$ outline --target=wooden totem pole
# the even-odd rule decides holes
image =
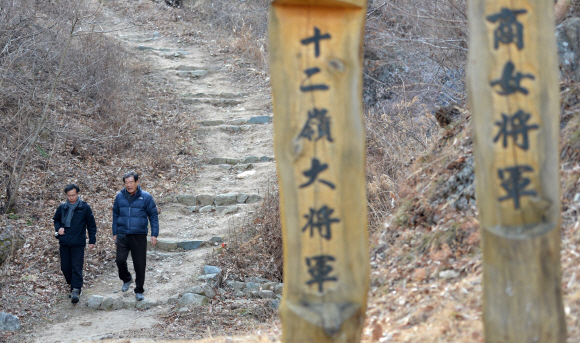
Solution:
[[[274,110],[275,149],[280,187],[281,216],[284,246],[284,292],[280,310],[283,327],[283,342],[359,342],[362,330],[369,279],[369,268],[365,182],[365,144],[362,108],[362,50],[366,0],[278,0],[271,3],[269,30],[270,63]]]
[[[482,235],[484,299],[483,317],[486,343],[566,342],[566,328],[562,301],[560,255],[560,222],[559,131],[559,90],[554,21],[554,1],[536,0],[470,0],[468,4],[470,31],[468,78],[470,107],[473,114],[475,149],[477,197]]]

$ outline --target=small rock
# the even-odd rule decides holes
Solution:
[[[203,268],[204,274],[217,274],[221,273],[221,269],[217,267],[208,265],[205,265]]]
[[[174,250],[178,248],[177,243],[177,242],[169,240],[163,239],[158,239],[155,248],[161,250],[166,251],[170,251]],[[148,246],[150,243],[150,239],[148,236]]]
[[[238,179],[243,179],[248,177],[256,173],[256,171],[254,170],[250,170],[242,172],[235,177]]]
[[[206,297],[202,295],[189,293],[185,293],[181,298],[179,301],[179,307],[194,306],[198,306],[205,305],[209,303],[209,299]]]
[[[276,285],[274,290],[276,294],[282,294],[283,292],[284,284],[282,283]]]
[[[177,246],[185,250],[193,250],[197,249],[202,245],[203,241],[183,241],[177,243]]]
[[[203,285],[191,287],[184,292],[184,294],[190,293],[193,294],[197,294],[206,296],[211,299],[216,295],[216,292],[212,289],[210,285],[207,284],[203,284]]]
[[[250,195],[246,194],[240,193],[242,194],[238,194],[237,198],[237,202],[240,203],[245,203],[249,197],[249,196]]]
[[[236,119],[228,121],[228,124],[235,125],[239,125],[248,123],[247,122],[247,120],[242,118],[237,118],[239,119]]]
[[[263,299],[271,299],[275,298],[275,294],[273,291],[269,290],[261,290],[259,293],[259,297]]]
[[[213,243],[222,243],[223,241],[222,237],[214,236],[216,237],[212,237],[209,241]]]
[[[177,201],[182,204],[188,206],[192,206],[197,205],[197,196],[193,195],[186,194],[182,194],[177,196]]]
[[[95,310],[97,310],[100,306],[103,301],[104,297],[102,296],[97,295],[93,295],[88,299],[87,306],[92,309]]]
[[[167,304],[174,304],[178,303],[179,299],[179,295],[174,295],[170,297],[169,297],[167,301]]]
[[[228,158],[226,161],[227,164],[234,165],[238,164],[240,161],[241,160],[237,159]]]
[[[271,122],[271,120],[272,118],[268,116],[254,116],[249,119],[247,123],[250,124],[265,124]]]
[[[227,159],[226,158],[222,158],[214,157],[209,160],[209,164],[213,165],[226,164]]]
[[[124,307],[124,303],[122,297],[117,297],[116,299],[115,297],[112,308],[114,310],[118,310],[123,308]]]
[[[249,156],[244,159],[242,163],[246,164],[249,163],[256,163],[260,161],[260,158],[256,156]]]
[[[427,272],[425,268],[418,268],[413,271],[412,279],[416,282],[420,282],[427,278]]]
[[[267,282],[262,285],[262,289],[265,290],[269,290],[274,291],[275,289],[276,283],[272,282]]]
[[[101,301],[100,309],[105,310],[112,310],[114,301],[114,299],[110,297],[106,297],[108,298],[104,298],[102,302]]]
[[[4,312],[0,312],[0,331],[16,331],[21,329],[21,323],[18,317]]]
[[[262,200],[262,197],[260,195],[256,194],[251,194],[246,201],[246,203],[251,204],[249,203],[254,203],[258,202]]]
[[[212,212],[216,209],[212,206],[203,206],[205,207],[201,207],[199,210],[200,213],[207,213]]]
[[[231,281],[229,285],[231,285],[229,286],[235,290],[233,291],[239,291],[244,289],[246,285],[244,282],[236,281]]]
[[[237,203],[237,194],[235,193],[227,193],[225,194],[221,194],[216,196],[214,201],[216,206],[232,205]]]
[[[460,273],[454,270],[444,270],[446,271],[442,271],[439,273],[439,277],[445,279],[450,279],[458,277],[460,274]]]
[[[231,165],[227,164],[221,164],[218,166],[222,169],[228,170],[231,169]]]
[[[280,301],[277,299],[275,299],[269,302],[268,303],[268,304],[272,309],[277,310],[279,307]]]
[[[223,125],[225,122],[222,120],[204,120],[206,121],[201,121],[201,124],[205,126],[216,126]]]
[[[204,76],[208,74],[207,70],[194,70],[190,71],[176,71],[176,75],[177,75],[181,77],[195,77],[193,78]],[[182,57],[183,52],[174,52],[172,57]]]
[[[234,165],[234,169],[238,171],[242,171],[253,168],[253,164],[249,163],[250,164],[239,164],[235,166]]]

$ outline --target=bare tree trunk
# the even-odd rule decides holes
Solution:
[[[63,64],[72,40],[74,33],[75,27],[78,22],[78,11],[81,1],[77,1],[75,10],[73,16],[71,28],[65,48],[60,59],[57,72],[53,80],[49,97],[45,105],[41,118],[40,118],[33,136],[30,140],[26,154],[15,180],[7,205],[6,210],[7,213],[12,207],[18,194],[19,186],[22,179],[23,172],[29,161],[30,157],[39,135],[43,128],[48,114],[48,109],[53,97],[59,77],[62,71]]]

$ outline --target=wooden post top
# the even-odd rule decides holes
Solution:
[[[271,1],[272,5],[302,6],[327,7],[343,7],[362,8],[366,6],[366,0],[274,0]]]

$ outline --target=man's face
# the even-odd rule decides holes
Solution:
[[[130,194],[134,194],[136,192],[138,185],[138,181],[135,181],[133,176],[131,176],[126,178],[125,179],[125,185],[126,189]]]
[[[73,188],[73,189],[66,192],[66,196],[69,203],[74,204],[78,199],[78,194],[76,190],[76,189]]]

